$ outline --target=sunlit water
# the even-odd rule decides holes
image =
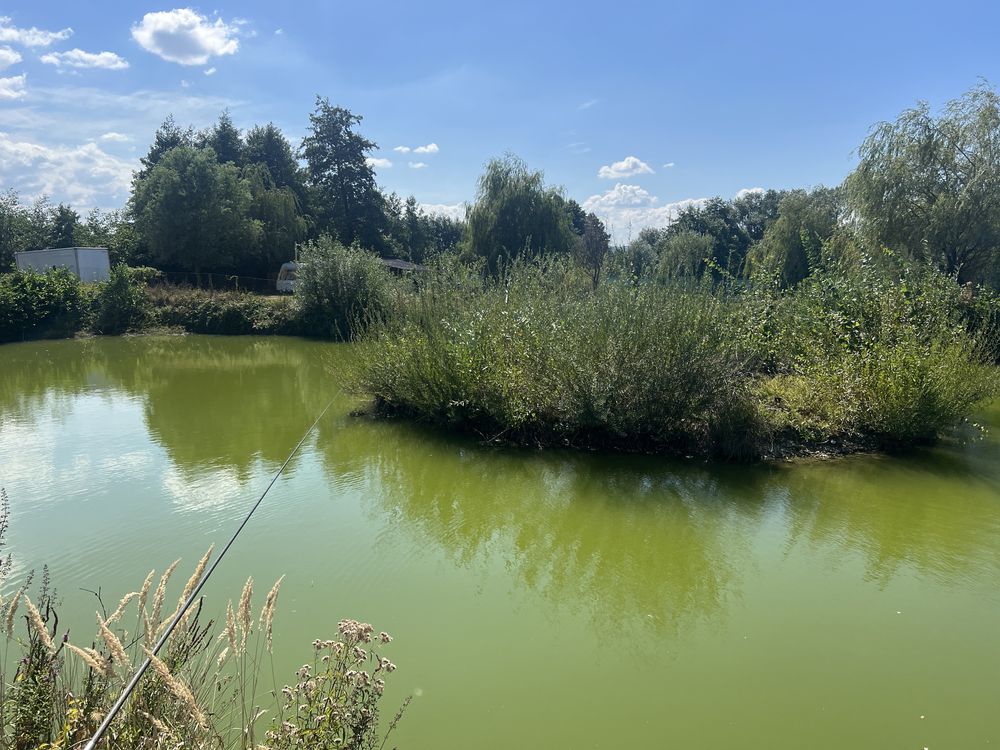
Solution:
[[[92,635],[96,590],[110,603],[179,556],[191,567],[209,544],[223,542],[297,440],[332,396],[334,405],[272,492],[206,590],[208,613],[216,617],[250,574],[261,593],[285,573],[276,625],[276,669],[285,676],[310,658],[310,640],[332,634],[343,616],[367,620],[397,637],[388,653],[399,666],[386,705],[390,714],[407,693],[417,695],[393,743],[416,750],[474,748],[974,748],[1000,745],[1000,443],[996,435],[893,458],[870,456],[774,467],[720,466],[655,458],[499,451],[402,425],[350,417],[355,402],[339,390],[337,367],[352,355],[348,347],[287,339],[178,337],[46,342],[0,346],[0,483],[10,494],[14,581],[47,562],[62,599],[62,618],[83,641]],[[1000,408],[982,415],[1000,428]]]

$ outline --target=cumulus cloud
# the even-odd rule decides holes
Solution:
[[[125,142],[130,140],[130,136],[116,132],[111,131],[105,133],[100,136],[100,140],[110,142]]]
[[[237,22],[227,24],[219,17],[213,21],[188,8],[182,8],[145,14],[140,22],[132,27],[132,36],[143,48],[165,60],[185,65],[205,65],[211,57],[235,54],[240,46],[238,38],[241,24]]]
[[[421,154],[435,154],[439,152],[439,146],[435,143],[432,142],[422,146],[412,147],[402,145],[394,147],[394,151],[404,154],[408,153]]]
[[[26,195],[50,195],[56,200],[69,202],[81,208],[98,205],[103,199],[119,204],[128,196],[134,163],[105,153],[94,141],[75,146],[59,145],[52,146],[25,140],[18,140],[0,131],[0,170],[5,176],[5,182]]]
[[[735,199],[739,199],[747,196],[751,194],[762,194],[766,191],[761,187],[755,187],[753,188],[745,188],[738,191],[735,196]]]
[[[384,158],[367,157],[365,161],[368,166],[376,168],[391,168],[392,164],[391,160]]]
[[[59,67],[66,66],[77,68],[99,68],[111,70],[117,70],[129,68],[129,64],[126,60],[115,53],[106,51],[95,53],[90,53],[76,48],[68,51],[48,53],[40,57],[41,62]]]
[[[66,40],[74,31],[69,27],[54,32],[42,30],[33,27],[25,29],[13,26],[11,17],[0,16],[0,42],[14,43],[29,47],[46,47],[57,41]]]
[[[2,70],[21,61],[22,59],[21,55],[16,51],[8,47],[0,47],[0,70]]]
[[[464,220],[466,212],[466,204],[462,203],[446,204],[436,204],[422,203],[418,205],[420,210],[429,215],[436,216],[441,216],[455,220]]]
[[[621,179],[641,174],[654,174],[653,169],[646,163],[634,156],[628,156],[621,161],[606,165],[601,167],[598,172],[598,177],[606,179]]]
[[[0,100],[9,99],[20,99],[25,95],[26,91],[25,85],[26,83],[26,74],[12,77],[0,78]]]
[[[592,195],[581,204],[585,211],[594,213],[605,222],[616,242],[625,242],[643,229],[649,227],[663,227],[671,223],[685,207],[703,205],[708,200],[704,198],[688,199],[661,205],[658,198],[640,186],[618,183],[611,189],[602,194]]]
[[[415,162],[411,161],[412,162],[408,162],[408,166],[413,169],[421,169],[425,168],[429,165],[420,161]]]

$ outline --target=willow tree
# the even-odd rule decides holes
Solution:
[[[529,171],[524,161],[508,153],[502,158],[489,161],[479,181],[476,203],[468,210],[465,241],[468,250],[485,258],[490,271],[495,272],[505,263],[517,257],[532,257],[545,253],[568,253],[574,246],[577,236],[574,232],[562,197],[557,189],[545,186],[542,171]]]
[[[946,105],[942,112],[936,116],[925,101],[902,113],[896,121],[877,124],[859,149],[860,163],[846,181],[849,204],[860,221],[861,234],[872,243],[933,263],[964,281],[985,279],[1000,258],[1000,98],[994,88],[984,83]]]

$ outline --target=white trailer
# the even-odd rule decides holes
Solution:
[[[99,247],[72,247],[64,248],[15,252],[16,267],[21,270],[33,270],[43,273],[53,268],[66,268],[84,282],[93,282],[108,281],[110,268],[108,249]]]

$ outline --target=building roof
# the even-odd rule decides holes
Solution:
[[[426,271],[429,269],[426,266],[399,259],[391,258],[380,258],[380,261],[385,265],[391,268],[404,271]]]

